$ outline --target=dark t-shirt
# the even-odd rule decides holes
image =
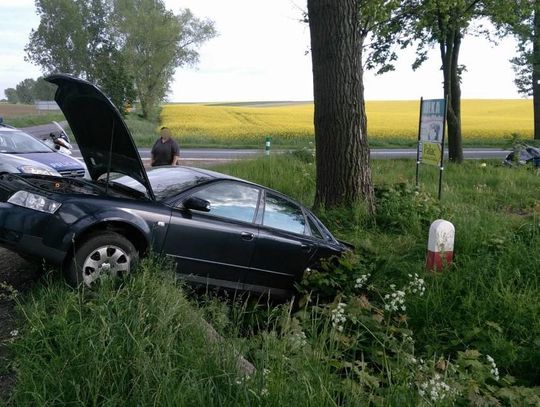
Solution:
[[[170,139],[163,143],[160,137],[154,144],[152,148],[151,153],[153,155],[154,161],[153,166],[171,165],[174,156],[179,156],[179,146],[174,140]]]

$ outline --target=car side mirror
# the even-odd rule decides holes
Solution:
[[[185,201],[183,202],[183,206],[185,209],[194,210],[205,212],[209,212],[210,210],[210,205],[211,205],[209,201],[200,198],[194,197],[190,197]]]

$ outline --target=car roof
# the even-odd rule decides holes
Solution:
[[[172,172],[180,170],[181,171],[188,171],[193,173],[194,175],[198,173],[203,175],[214,180],[227,180],[236,181],[251,185],[260,188],[284,198],[298,205],[298,206],[305,207],[305,206],[294,199],[285,194],[262,185],[251,182],[244,179],[232,176],[211,170],[194,167],[186,166],[162,166],[158,167],[154,167],[148,170],[148,177],[152,182],[152,172],[157,170],[162,171],[169,168]]]

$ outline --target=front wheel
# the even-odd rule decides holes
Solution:
[[[101,232],[89,236],[80,246],[76,248],[74,255],[67,270],[67,278],[70,284],[76,287],[82,284],[88,287],[92,287],[96,282],[104,277],[119,278],[127,276],[133,269],[137,263],[138,259],[138,252],[132,243],[120,234],[113,232]]]

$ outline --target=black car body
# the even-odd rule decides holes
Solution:
[[[185,167],[165,167],[146,172],[128,130],[119,113],[105,96],[90,83],[64,75],[54,75],[47,80],[58,85],[56,100],[68,120],[93,180],[49,176],[4,174],[0,176],[0,244],[24,255],[37,257],[65,267],[72,284],[85,283],[89,285],[105,271],[119,275],[127,272],[137,255],[151,251],[173,257],[180,272],[190,282],[214,286],[284,296],[288,296],[305,269],[328,257],[340,254],[346,249],[309,210],[280,193],[246,181],[207,170]],[[125,176],[113,178],[114,173]]]

